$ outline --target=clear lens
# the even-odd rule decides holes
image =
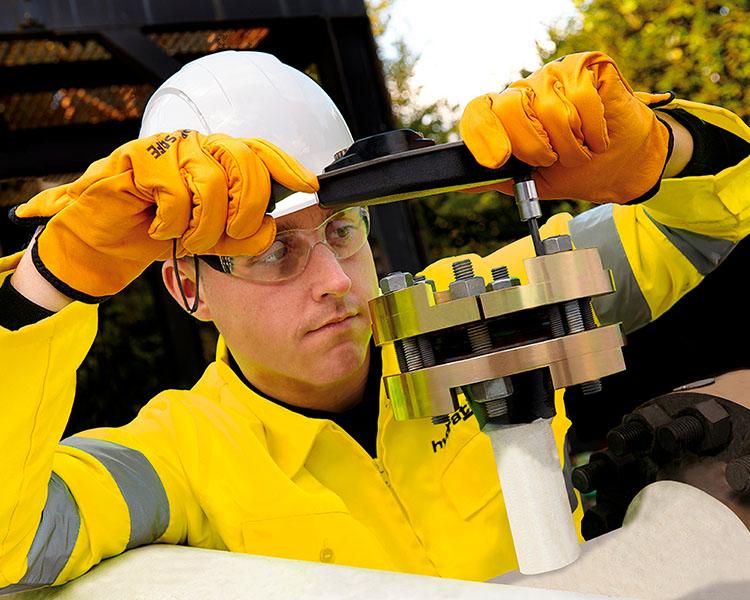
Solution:
[[[314,229],[303,229],[286,231],[279,233],[270,248],[260,256],[254,257],[243,256],[234,257],[232,275],[253,281],[272,282],[285,280],[300,274],[307,264],[311,250],[317,243],[322,243],[328,247],[340,261],[348,258],[357,252],[366,242],[369,231],[369,214],[365,207],[352,207],[335,213]]]

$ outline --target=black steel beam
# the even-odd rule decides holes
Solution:
[[[95,30],[149,26],[178,23],[201,23],[231,20],[326,16],[366,16],[363,0],[216,0],[197,2],[177,0],[4,0],[0,4],[0,32],[16,33],[27,29],[52,29],[56,31],[68,31]]]
[[[118,122],[110,122],[91,125],[72,125],[4,133],[0,138],[0,178],[32,176],[83,170],[92,162],[107,155],[120,145],[138,136],[140,122],[135,119]]]
[[[5,94],[53,91],[63,88],[90,88],[114,85],[143,83],[143,77],[140,72],[121,62],[109,60],[90,60],[85,61],[38,64],[22,66],[0,67],[0,93]]]
[[[105,29],[100,32],[100,37],[105,47],[117,58],[130,67],[140,71],[147,82],[157,86],[181,68],[181,63],[166,54],[162,47],[147,37],[137,28],[127,29]]]

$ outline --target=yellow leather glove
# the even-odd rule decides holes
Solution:
[[[189,254],[256,255],[266,250],[273,241],[276,231],[275,222],[266,214],[271,191],[270,177],[294,191],[314,192],[318,190],[317,176],[269,142],[256,139],[237,139],[221,134],[205,136],[193,131],[184,130],[170,134],[160,134],[126,143],[108,157],[93,163],[81,177],[73,183],[44,191],[15,209],[14,217],[18,222],[46,223],[32,250],[34,264],[41,274],[61,292],[72,298],[86,302],[98,302],[121,290],[155,261],[170,258],[175,240],[178,258]]]
[[[569,55],[547,64],[527,78],[514,83],[501,93],[491,93],[474,99],[467,105],[460,122],[460,132],[467,146],[479,163],[490,168],[499,168],[512,154],[522,161],[539,168],[534,175],[540,198],[570,198],[602,203],[609,202],[624,203],[637,199],[643,200],[656,193],[672,147],[671,129],[660,120],[652,108],[668,103],[674,96],[670,93],[658,94],[634,93],[611,58],[600,52],[586,52]],[[512,193],[512,182],[505,182],[495,187],[507,193]]]

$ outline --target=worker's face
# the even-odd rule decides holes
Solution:
[[[276,283],[259,283],[224,274],[202,265],[201,273],[203,298],[210,315],[239,364],[250,380],[268,381],[272,379],[298,380],[311,385],[328,385],[344,379],[361,368],[366,358],[371,331],[367,302],[378,294],[376,271],[369,244],[365,245],[350,258],[338,260],[327,246],[318,243],[312,248],[307,266],[302,273],[289,280]],[[331,213],[317,206],[277,219],[279,229],[315,228]]]

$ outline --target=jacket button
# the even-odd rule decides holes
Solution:
[[[320,561],[328,563],[333,562],[334,558],[334,553],[331,548],[325,547],[320,552]]]

